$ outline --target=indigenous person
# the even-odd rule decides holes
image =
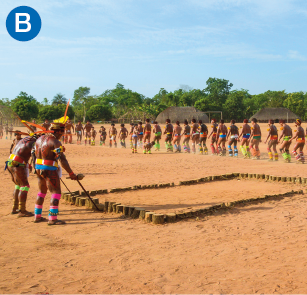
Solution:
[[[5,126],[6,139],[8,139],[9,127],[7,123]]]
[[[105,143],[107,134],[106,130],[104,126],[101,126],[100,131],[99,129],[100,137],[100,145],[104,145],[105,147]]]
[[[195,119],[192,119],[191,122],[191,132],[192,148],[192,153],[196,154],[196,145],[200,144],[199,143],[199,129],[198,131],[199,126]]]
[[[10,149],[10,155],[17,144],[22,138],[20,132],[22,131],[16,130],[15,133],[15,137],[13,141],[12,142]]]
[[[81,145],[82,135],[83,134],[84,136],[84,129],[82,124],[80,120],[77,125],[75,127],[75,132],[77,135],[77,145]],[[85,145],[86,143],[86,138],[85,140]]]
[[[231,120],[230,122],[231,124],[229,128],[228,126],[228,130],[227,139],[225,140],[229,140],[228,143],[228,152],[230,157],[234,157],[232,156],[238,157],[238,153],[237,144],[239,136],[239,128],[234,124],[236,123],[235,120]],[[232,148],[232,144],[233,146],[233,151]]]
[[[199,143],[199,153],[202,154],[204,154],[203,153],[207,155],[208,154],[208,150],[206,144],[206,142],[208,134],[208,129],[206,125],[201,121],[203,120],[199,120],[199,130],[200,134]]]
[[[213,155],[217,154],[218,150],[217,151],[217,146],[215,150],[214,144],[217,144],[217,131],[218,123],[217,125],[216,120],[214,117],[211,121],[211,128],[212,128],[211,132],[208,137],[208,140],[212,135],[211,141],[210,148],[211,146],[212,155]]]
[[[13,129],[13,124],[11,124],[9,128],[10,136],[10,140],[12,139],[12,135],[13,131],[12,133]]]
[[[249,144],[251,132],[251,128],[248,124],[248,119],[244,119],[243,123],[242,130],[239,136],[239,141],[242,136],[242,139],[240,149],[245,159],[252,157],[249,149]]]
[[[146,119],[144,129],[144,143],[147,143],[145,142],[149,143],[151,138],[151,130],[152,128],[150,122],[149,124],[150,120],[148,119]]]
[[[134,128],[134,124],[132,123],[130,123],[130,128],[129,132],[130,138],[130,148],[133,149],[133,141],[132,137]]]
[[[128,135],[128,131],[123,123],[122,125],[121,123],[121,127],[120,129],[118,138],[120,139],[120,143],[122,147],[122,148],[126,148],[126,143],[125,141]]]
[[[142,125],[142,122],[139,122],[138,125],[137,130],[138,128],[138,146],[141,148],[143,148],[143,141],[144,129]]]
[[[137,149],[138,135],[138,124],[136,124],[135,123],[134,128],[132,132],[132,142],[133,144],[132,153],[137,153]]]
[[[112,145],[112,141],[114,141],[114,146],[116,149],[117,145],[116,138],[117,134],[117,130],[114,123],[112,123],[110,128],[109,130],[110,146],[111,149]]]
[[[0,139],[4,138],[3,137],[3,126],[1,123],[0,128]]]
[[[35,147],[35,155],[36,159],[35,163],[36,172],[38,180],[39,192],[37,196],[35,207],[35,222],[40,222],[45,220],[42,216],[42,210],[45,197],[48,189],[51,193],[50,207],[48,219],[48,225],[56,225],[65,224],[65,222],[57,219],[59,202],[61,195],[61,188],[60,183],[61,173],[61,169],[59,169],[58,161],[60,160],[62,167],[68,172],[71,179],[76,181],[77,177],[72,171],[66,158],[64,153],[65,149],[64,148],[59,140],[64,133],[65,128],[65,124],[59,123],[51,123],[50,129],[55,133],[41,136],[36,142]]]
[[[172,138],[173,136],[173,144],[175,152],[181,152],[181,147],[180,143],[181,141],[181,137],[182,127],[180,125],[179,121],[176,121],[175,127],[174,128]]]
[[[296,143],[292,152],[295,157],[297,161],[297,164],[304,164],[305,161],[304,156],[303,150],[305,145],[305,132],[303,128],[301,126],[302,121],[299,119],[297,119],[295,123],[296,130],[294,130],[294,135],[289,141],[291,142],[296,139]]]
[[[47,119],[44,120],[46,121],[42,124],[42,128],[43,127],[47,130],[49,130],[50,125],[51,125]]]
[[[149,153],[147,154],[151,154],[151,149],[155,144],[155,142],[153,141],[151,142],[149,142],[145,143],[144,141],[144,154]]]
[[[73,129],[73,133],[75,130],[74,126],[71,120],[69,118],[65,124],[65,144],[70,143],[71,145],[72,141],[72,133],[71,129]]]
[[[95,129],[94,130],[94,125],[91,130],[91,145],[94,146],[95,146],[95,140],[97,133]]]
[[[85,146],[87,143],[87,139],[89,144],[91,143],[91,131],[93,126],[88,120],[87,122],[84,126],[85,134]]]
[[[222,119],[221,118],[219,125],[217,129],[217,144],[220,157],[221,156],[226,156],[226,142],[227,132],[227,128],[224,124],[224,120]],[[221,146],[222,144],[222,148]]]
[[[162,134],[162,130],[157,121],[155,121],[154,124],[153,132],[155,135],[155,139],[154,137],[156,151],[159,151],[160,149],[160,142]]]
[[[268,147],[267,148],[269,157],[269,161],[273,161],[273,155],[271,149],[272,148],[273,148],[274,156],[275,161],[278,161],[278,157],[277,148],[276,149],[278,142],[278,131],[275,125],[274,126],[274,121],[271,119],[269,122],[268,134],[267,138],[264,143],[267,143],[268,139],[270,139],[268,143]]]
[[[170,123],[170,119],[166,119],[166,124],[164,134],[166,134],[165,143],[167,151],[168,152],[173,152],[172,138],[173,130],[174,129],[172,124]]]
[[[260,158],[260,154],[259,145],[261,141],[261,129],[259,125],[256,123],[258,122],[256,118],[252,118],[251,123],[252,124],[251,131],[251,139],[249,147],[250,149],[251,154],[252,153],[254,161],[255,160],[259,160]]]
[[[183,146],[185,153],[190,153],[190,148],[189,144],[190,138],[191,127],[189,125],[187,120],[184,120],[183,137],[184,135]]]
[[[32,170],[32,167],[29,162],[32,153],[33,147],[38,136],[39,135],[32,135],[34,136],[24,138],[19,141],[14,148],[12,153],[6,163],[6,167],[10,173],[13,181],[15,185],[15,189],[13,194],[14,202],[12,210],[12,214],[17,214],[18,212],[18,217],[29,217],[34,215],[34,214],[26,210],[26,205],[27,197],[30,186],[28,181],[29,173],[29,169]]]
[[[280,143],[282,139],[283,140],[279,148],[282,155],[286,163],[290,163],[291,161],[290,147],[291,143],[290,139],[292,138],[292,130],[290,126],[285,123],[285,120],[280,120],[279,123],[281,127],[280,126],[281,133],[278,143]]]

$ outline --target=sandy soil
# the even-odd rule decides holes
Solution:
[[[144,223],[138,220],[122,219],[118,215],[94,213],[64,204],[60,205],[61,219],[68,221],[66,226],[49,227],[44,223],[35,225],[30,218],[19,219],[10,214],[13,186],[8,173],[1,170],[0,213],[2,224],[0,228],[0,264],[1,270],[0,293],[7,293],[223,293],[307,293],[305,274],[307,269],[306,235],[307,223],[306,201],[304,195],[300,195],[235,209],[198,220],[191,219],[173,224],[158,226]],[[261,144],[262,160],[258,161],[183,154],[167,154],[165,150],[151,155],[131,154],[130,149],[78,146],[73,144],[67,146],[67,157],[75,173],[84,173],[87,177],[82,181],[86,189],[92,190],[154,183],[175,182],[219,174],[235,172],[264,173],[279,176],[296,176],[307,177],[305,166],[280,162],[268,163],[265,145]],[[120,202],[119,197],[132,204],[140,203],[155,206],[165,205],[177,208],[182,205],[190,207],[244,197],[288,191],[289,185],[279,185],[256,181],[234,181],[215,183],[165,189],[140,191],[106,196]],[[35,197],[38,191],[35,175],[31,175],[28,209],[33,210]],[[9,140],[0,140],[0,158],[3,164],[7,158],[10,144]],[[79,190],[78,183],[65,180],[71,190]],[[49,193],[42,215],[47,216]]]

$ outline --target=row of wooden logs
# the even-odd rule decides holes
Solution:
[[[297,177],[285,177],[277,176],[262,174],[238,173],[231,173],[227,174],[210,176],[186,181],[180,181],[178,185],[189,185],[206,182],[213,181],[228,180],[236,178],[247,179],[254,179],[270,181],[285,182],[289,182],[299,184],[307,184],[307,178]],[[161,183],[163,184],[142,185],[138,185],[130,187],[117,188],[113,188],[109,190],[106,189],[100,190],[87,191],[90,196],[103,195],[103,194],[123,192],[132,190],[147,189],[152,189],[172,187],[176,185],[173,183]],[[75,191],[71,193],[74,195],[86,196],[85,192]],[[69,194],[69,192],[65,192],[62,194]]]
[[[175,222],[183,219],[203,215],[203,216],[212,214],[219,210],[225,210],[244,204],[255,202],[262,202],[271,199],[279,197],[284,197],[289,196],[295,194],[303,194],[303,190],[295,191],[291,190],[293,191],[282,194],[266,195],[262,197],[243,199],[231,202],[218,204],[213,206],[181,212],[174,213],[160,214],[146,210],[142,208],[132,206],[128,206],[120,203],[107,201],[103,204],[99,204],[99,198],[92,198],[92,199],[99,209],[101,211],[108,213],[113,213],[120,214],[124,216],[129,217],[133,219],[141,219],[148,223],[158,224],[169,223]],[[89,209],[96,210],[96,208],[88,198],[81,197],[77,195],[63,194],[63,199],[67,202],[73,205],[80,206],[84,206]]]

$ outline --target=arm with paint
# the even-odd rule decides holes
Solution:
[[[271,127],[268,129],[266,130],[269,131],[268,135],[264,143],[266,144],[271,134],[271,130],[272,132],[271,128]]]

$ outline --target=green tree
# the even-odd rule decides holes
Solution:
[[[223,117],[228,120],[234,119],[238,121],[242,121],[245,117],[245,111],[244,100],[245,98],[250,96],[247,90],[234,90],[230,92],[224,105],[224,115]]]
[[[85,121],[86,111],[86,107],[85,105],[87,101],[88,96],[90,92],[90,88],[88,87],[80,87],[74,91],[74,97],[72,101],[72,104],[75,108],[80,110],[82,107],[83,105],[83,122]]]
[[[284,100],[283,105],[283,106],[287,108],[296,114],[304,120],[306,119],[306,110],[305,112],[306,106],[305,96],[307,96],[302,92],[296,92],[294,93],[289,93],[286,99]]]
[[[59,111],[58,107],[54,105],[47,105],[40,108],[38,118],[43,121],[47,119],[48,120],[53,121],[51,120],[57,119],[61,117]]]
[[[64,104],[66,105],[68,101],[63,94],[59,93],[57,93],[54,97],[52,101],[52,105],[57,105]]]
[[[37,118],[39,111],[39,109],[38,104],[33,101],[19,100],[17,101],[15,101],[12,107],[13,111],[22,119],[28,121],[32,119]]]
[[[107,106],[98,105],[94,105],[90,107],[90,108],[87,112],[87,116],[91,121],[95,121],[105,119],[103,120],[108,120],[112,118],[112,113],[109,107]]]

